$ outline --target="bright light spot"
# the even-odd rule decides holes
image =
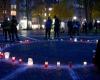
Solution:
[[[57,67],[60,67],[60,61],[57,61]]]
[[[87,40],[87,42],[90,42],[90,40]]]
[[[96,40],[96,43],[98,43],[98,40]]]
[[[15,62],[16,58],[14,57],[12,57],[12,61]]]
[[[74,42],[77,42],[77,38],[74,38]]]
[[[8,18],[8,21],[10,21],[10,18]]]
[[[33,59],[32,58],[28,58],[28,65],[31,66],[33,65]]]
[[[83,65],[85,65],[86,67],[87,63],[86,60],[85,62],[84,60]]]
[[[45,61],[45,65],[44,65],[46,69],[48,67],[48,63],[49,62]]]
[[[42,25],[43,30],[45,27],[45,25]]]
[[[47,10],[52,11],[53,7],[52,9],[51,7]]]
[[[34,24],[33,26],[32,24],[32,29],[36,29],[40,28],[40,25],[38,24]]]
[[[47,13],[44,13],[44,16],[47,16]]]
[[[61,22],[61,28],[65,28],[65,23],[63,22]]]
[[[77,17],[75,16],[73,16],[73,20],[77,20]]]
[[[20,41],[20,43],[23,43],[23,41]]]
[[[22,63],[22,59],[17,60],[20,62],[18,63]]]
[[[46,22],[46,19],[44,19],[43,22]]]
[[[97,23],[100,23],[100,20],[97,20]]]
[[[5,55],[5,59],[9,59],[10,55],[10,53],[9,52],[5,52],[4,55]]]
[[[60,40],[63,41],[63,39]]]
[[[0,58],[3,58],[4,56],[4,55],[1,51],[0,53]]]
[[[53,19],[53,23],[52,24],[56,23],[55,22],[55,19]]]

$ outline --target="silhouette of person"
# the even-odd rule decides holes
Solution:
[[[8,39],[12,40],[11,39],[10,28],[10,23],[7,17],[6,16],[1,26],[3,30],[3,34],[6,42]],[[9,38],[8,38],[8,37],[9,37]]]
[[[11,36],[13,41],[14,41],[16,37],[16,40],[19,40],[18,34],[17,27],[18,22],[17,21],[16,16],[12,16],[11,25]]]
[[[55,20],[54,25],[54,35],[55,39],[57,37],[59,37],[60,29],[60,21],[57,16],[54,16]]]
[[[52,25],[52,21],[50,17],[49,16],[45,24],[45,36],[46,38],[50,38],[51,30]]]

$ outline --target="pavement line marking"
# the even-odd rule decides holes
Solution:
[[[27,70],[29,68],[27,67],[20,67],[22,68],[18,68],[18,69],[14,71],[10,74],[1,79],[0,80],[7,80],[12,79],[18,75],[18,74],[23,72]]]
[[[40,41],[40,40],[35,38],[27,37],[23,35],[18,35],[29,39],[30,39],[34,41],[35,40],[36,41]]]
[[[76,72],[72,69],[68,69],[71,77],[72,79],[73,80],[81,80]]]

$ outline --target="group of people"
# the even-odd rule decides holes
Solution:
[[[50,38],[52,26],[53,23],[51,18],[49,16],[47,20],[46,19],[45,28],[45,36],[46,38]],[[56,16],[54,16],[54,38],[55,38],[59,37],[60,29],[60,21],[58,17]]]
[[[82,24],[83,30],[83,31],[86,35],[89,31],[91,32],[94,28],[94,32],[97,34],[98,33],[98,29],[99,23],[97,21],[96,19],[94,23],[91,21],[90,22],[84,21],[83,26]]]
[[[90,22],[84,21],[81,25],[81,22],[77,20],[72,20],[74,21],[70,20],[67,22],[68,30],[68,34],[72,37],[74,35],[79,35],[79,33],[80,31],[86,34],[89,32],[93,31],[93,29],[95,33],[99,32],[96,30],[98,30],[98,26],[100,26],[100,24],[97,23],[97,20],[95,20],[94,24],[91,20]]]
[[[10,20],[9,21],[7,17],[5,17],[1,25],[2,28],[5,41],[9,41],[7,40],[12,41],[19,40],[18,36],[17,27],[18,22],[17,21],[16,16],[12,16],[12,19]]]
[[[74,21],[70,20],[67,22],[68,30],[68,36],[69,34],[71,38],[73,35],[79,35],[79,31],[80,27],[81,26],[79,21]]]

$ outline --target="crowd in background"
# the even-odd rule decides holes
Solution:
[[[84,33],[87,35],[89,32],[93,32],[94,29],[94,33],[97,34],[98,32],[98,28],[99,30],[100,23],[96,22],[98,21],[96,19],[95,22],[87,22],[86,20],[81,23],[80,21],[76,20],[68,20],[67,22],[68,34],[70,37],[77,36],[79,36],[81,31],[81,33]],[[49,16],[45,24],[45,34],[46,38],[50,38],[51,30],[54,25],[54,38],[59,37],[59,36],[61,32],[61,23],[60,19],[56,16],[54,17],[55,21],[54,19],[54,23],[53,25],[52,20]]]

